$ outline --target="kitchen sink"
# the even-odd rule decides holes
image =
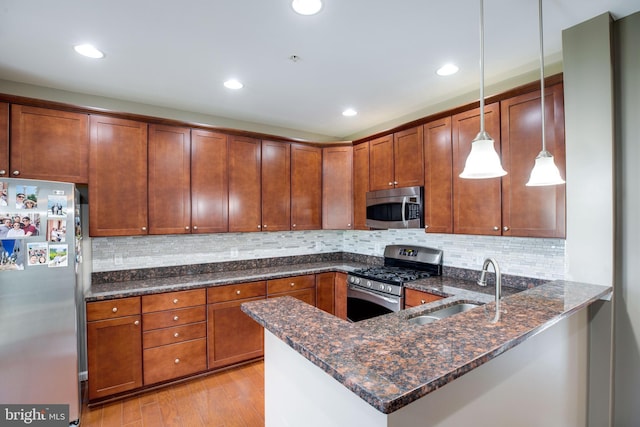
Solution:
[[[431,312],[407,319],[410,323],[418,325],[424,325],[445,318],[449,317],[456,314],[464,312],[479,306],[479,304],[469,303],[457,303],[457,304],[443,308],[435,310]]]

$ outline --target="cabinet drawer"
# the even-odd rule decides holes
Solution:
[[[164,345],[177,343],[206,337],[206,322],[200,322],[198,323],[148,331],[143,333],[143,347],[145,349]]]
[[[140,297],[129,297],[104,301],[90,302],[86,304],[86,315],[87,321],[94,321],[140,314]]]
[[[215,303],[262,296],[266,296],[266,284],[265,280],[260,282],[244,283],[240,284],[228,285],[213,287],[207,289],[207,299],[208,303]]]
[[[144,382],[145,385],[151,384],[176,378],[207,370],[206,357],[206,340],[205,338],[143,350]]]
[[[142,297],[142,312],[144,313],[196,306],[205,304],[205,289],[198,289],[194,290],[172,292],[150,295],[146,295]]]
[[[407,288],[405,291],[405,307],[412,307],[439,300],[444,297],[426,292],[423,292]]]
[[[205,321],[206,319],[206,306],[203,306],[174,310],[150,313],[143,314],[143,331],[176,326]]]
[[[267,281],[267,291],[268,295],[302,289],[311,288],[315,286],[315,275],[311,274],[312,275],[296,276],[287,278],[277,279]]]

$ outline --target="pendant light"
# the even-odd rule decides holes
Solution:
[[[484,111],[484,25],[483,0],[480,0],[480,102],[480,131],[472,142],[471,147],[471,151],[466,160],[463,172],[460,174],[460,178],[475,179],[481,179],[499,177],[506,175],[508,173],[502,168],[500,159],[494,147],[494,141],[485,130]]]
[[[544,79],[544,60],[543,35],[542,0],[539,0],[539,27],[540,49],[540,72],[541,90],[540,94],[541,104],[541,128],[542,150],[535,159],[535,164],[526,186],[545,186],[563,184],[566,183],[561,177],[558,169],[554,162],[554,158],[552,154],[546,150],[545,127],[545,109],[544,92],[545,88]]]

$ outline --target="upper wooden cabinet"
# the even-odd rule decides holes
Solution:
[[[453,233],[452,192],[452,146],[451,142],[452,130],[450,117],[428,123],[424,125],[424,162],[425,182],[424,201],[425,231],[431,233]]]
[[[262,170],[261,174],[262,192],[262,231],[282,231],[291,229],[291,172],[290,168],[291,148],[289,143],[276,142],[272,141],[262,141],[262,160],[261,164]]]
[[[6,103],[0,103],[0,177],[6,177],[9,172],[9,105]]]
[[[17,178],[62,181],[83,184],[88,183],[89,116],[85,114],[68,112],[13,104],[11,108],[11,139],[10,162],[9,168],[0,167],[7,172],[6,176]]]
[[[108,236],[147,235],[147,123],[104,116],[91,115],[90,121],[89,186],[90,236]],[[172,207],[168,203],[166,208]]]
[[[364,230],[368,229],[366,222],[366,194],[369,190],[369,142],[364,142],[353,147],[353,202],[354,229]]]
[[[528,187],[524,184],[528,181],[536,158],[541,149],[541,117],[540,90],[501,101],[502,154],[503,166],[509,173],[502,178],[502,234],[508,236],[565,238],[565,185]],[[558,84],[545,89],[545,136],[546,148],[553,156],[562,176],[565,177],[564,111],[563,100],[563,84]]]
[[[261,221],[261,143],[259,139],[231,135],[229,143],[229,169],[228,173],[229,185],[229,232],[243,232],[258,231],[262,230]]]
[[[458,234],[501,235],[501,178],[479,179],[465,179],[458,177],[463,169],[468,155],[471,149],[471,142],[479,132],[480,126],[480,109],[478,108],[452,116],[453,171],[453,206],[454,232]],[[497,152],[500,153],[500,107],[498,103],[493,103],[485,107],[485,130],[494,140],[494,146]]]
[[[155,125],[149,125],[148,156],[148,194],[149,234],[183,234],[191,232],[191,209],[190,178],[191,156],[191,134],[190,128]]]
[[[420,186],[424,184],[423,154],[423,130],[420,126],[375,139],[370,142],[370,191],[387,189],[397,187]]]
[[[323,229],[352,229],[353,219],[353,147],[349,146],[343,147],[331,147],[323,149],[322,200],[322,219]]]
[[[322,148],[293,143],[291,147],[291,230],[317,230],[322,228]]]
[[[191,132],[191,233],[205,233],[224,232],[228,231],[228,136],[218,132],[194,129]]]

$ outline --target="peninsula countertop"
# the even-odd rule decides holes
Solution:
[[[382,413],[389,414],[424,396],[497,356],[610,293],[611,287],[564,281],[552,281],[530,289],[503,297],[500,322],[492,323],[495,305],[491,296],[483,288],[481,294],[466,281],[458,284],[459,279],[435,277],[411,283],[409,287],[450,296],[438,301],[356,323],[350,323],[290,297],[242,303],[242,310],[260,324],[295,350]],[[412,325],[407,319],[459,301],[486,302],[486,304],[466,312],[425,325]]]

